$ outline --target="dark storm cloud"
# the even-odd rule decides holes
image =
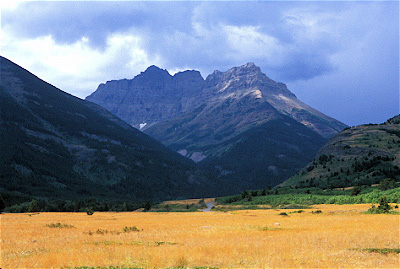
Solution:
[[[2,16],[3,27],[10,27],[13,32],[25,37],[34,37],[51,34],[58,42],[65,43],[72,43],[78,40],[83,36],[90,38],[93,46],[104,47],[108,34],[116,32],[122,32],[134,27],[155,28],[166,27],[169,25],[175,28],[182,28],[182,24],[175,23],[169,16],[162,15],[163,13],[167,14],[180,16],[190,7],[179,8],[176,4],[158,3],[128,2],[70,1],[60,1],[48,2],[36,1],[34,2],[25,2],[21,3],[18,9],[18,15],[17,17],[14,10],[7,12],[7,10],[3,11]]]
[[[202,69],[206,72],[210,72],[216,68],[241,64],[247,61],[248,55],[237,55],[232,58],[231,47],[227,40],[228,34],[223,26],[236,26],[240,27],[253,26],[258,27],[257,32],[262,35],[267,35],[275,38],[282,48],[293,45],[297,40],[293,38],[293,27],[288,26],[282,13],[288,6],[278,2],[237,2],[204,2],[200,3],[182,2],[63,2],[39,2],[24,2],[18,10],[18,16],[13,12],[3,12],[3,26],[19,36],[34,38],[40,36],[50,35],[59,43],[71,44],[86,36],[89,40],[90,44],[93,48],[105,49],[109,35],[116,32],[132,32],[144,38],[145,45],[148,53],[162,56],[169,68],[191,66]],[[286,60],[283,64],[288,67],[289,72],[279,77],[288,80],[305,79],[320,75],[332,69],[328,60],[329,52],[315,49],[312,56],[305,47],[288,48],[284,56]],[[264,62],[265,67],[279,73],[280,68],[275,67],[274,59],[265,59],[261,56],[252,58],[257,62]],[[298,7],[300,3],[290,3],[291,8]],[[265,49],[269,50],[267,43]]]
[[[109,79],[130,78],[145,69],[146,65],[155,64],[168,70],[197,69],[205,76],[217,69],[224,71],[232,67],[251,61],[260,66],[263,72],[273,79],[287,83],[303,101],[349,124],[354,124],[366,121],[377,122],[398,113],[399,19],[399,2],[353,1],[297,1],[179,2],[142,2],[138,1],[110,2],[63,1],[51,2],[22,2],[16,9],[4,10],[2,14],[2,28],[8,37],[15,40],[2,48],[4,52],[26,61],[26,54],[33,58],[38,57],[31,66],[40,66],[42,74],[53,74],[53,79],[62,78],[64,90],[79,88],[81,98],[91,93],[99,83]],[[75,84],[69,86],[64,74],[57,74],[53,68],[62,52],[86,56],[88,68],[69,74]],[[31,51],[28,44],[18,41],[36,40]],[[380,104],[384,109],[379,110],[376,101],[380,97]],[[43,43],[50,52],[46,54],[43,50]],[[346,100],[357,99],[352,105]],[[19,54],[14,51],[17,47],[22,50]],[[43,37],[51,37],[51,40],[43,41]],[[371,107],[375,111],[369,111],[364,107]]]

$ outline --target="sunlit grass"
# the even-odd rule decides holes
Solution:
[[[85,213],[41,213],[36,215],[20,214],[1,214],[1,268],[72,268],[85,266],[92,267],[159,268],[196,267],[269,268],[273,267],[296,268],[358,267],[371,268],[399,268],[399,255],[395,250],[382,254],[384,250],[399,249],[399,216],[385,214],[373,215],[363,213],[370,207],[369,203],[360,205],[317,205],[310,209],[303,209],[300,215],[292,209],[247,210],[227,212],[216,212],[160,213],[152,212],[96,213],[90,217]],[[73,229],[51,229],[45,226],[50,223],[74,225]],[[321,214],[310,213],[321,209]],[[278,214],[286,212],[287,216]],[[95,233],[99,230],[104,233]]]

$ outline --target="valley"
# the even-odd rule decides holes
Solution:
[[[198,212],[179,213],[175,212],[96,212],[90,216],[85,213],[36,213],[14,214],[7,213],[1,215],[2,227],[2,251],[1,268],[177,268],[274,268],[278,267],[293,268],[297,267],[314,268],[342,267],[351,268],[397,268],[399,260],[399,252],[398,215],[388,214],[364,214],[371,204],[354,204],[352,205],[315,205],[308,209],[299,210],[291,209],[281,209]]]
[[[19,1],[1,2],[0,109],[0,269],[153,269],[286,268],[400,268],[400,207],[399,1],[103,1]]]

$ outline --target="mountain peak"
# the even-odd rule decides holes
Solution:
[[[257,73],[255,74],[261,73],[261,70],[259,66],[255,65],[255,63],[251,62],[249,62],[241,66],[232,68],[231,70],[233,71],[240,72],[253,73]]]
[[[167,70],[163,69],[160,68],[154,65],[150,65],[145,71],[140,73],[138,76],[145,77],[150,76],[148,77],[160,76],[167,77],[171,77],[171,76]]]
[[[184,70],[186,71],[181,71],[177,73],[173,76],[176,79],[188,79],[192,78],[195,79],[204,80],[199,71],[195,70]]]
[[[240,69],[245,69],[256,70],[260,70],[260,66],[259,68],[257,65],[256,66],[254,62],[249,62],[243,65],[238,67]]]

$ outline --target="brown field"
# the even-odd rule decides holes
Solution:
[[[272,267],[289,268],[326,268],[330,267],[399,268],[400,254],[390,254],[371,253],[361,249],[372,248],[399,248],[399,215],[377,215],[361,214],[371,205],[319,205],[302,213],[292,213],[287,216],[280,216],[280,212],[293,212],[293,209],[281,210],[248,210],[228,212],[160,213],[151,212],[97,213],[91,216],[79,213],[1,214],[1,268],[52,268],[88,266],[117,266],[155,268],[200,266],[238,268],[268,268]],[[56,223],[71,225],[75,227],[46,227]],[[125,226],[129,227],[136,226],[140,231],[122,231]],[[317,209],[322,210],[323,214],[311,214]]]

